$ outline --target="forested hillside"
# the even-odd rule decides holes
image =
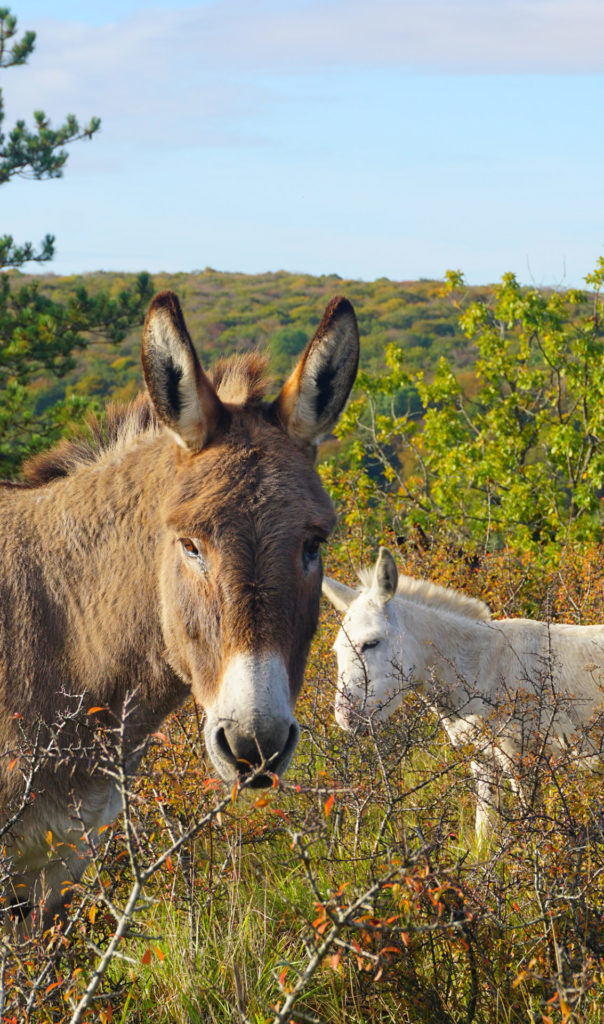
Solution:
[[[315,330],[327,301],[335,294],[344,293],[356,307],[362,341],[362,368],[370,372],[384,371],[386,346],[392,342],[404,348],[407,368],[411,371],[433,367],[444,354],[459,368],[471,364],[476,354],[458,324],[458,311],[449,296],[442,296],[442,284],[436,281],[398,282],[385,279],[369,282],[342,279],[335,274],[321,277],[281,272],[256,275],[225,273],[208,268],[200,272],[156,275],[153,282],[156,290],[170,288],[178,294],[195,344],[205,362],[256,346],[268,351],[276,379],[286,375],[299,351]],[[40,378],[36,388],[38,410],[71,393],[107,398],[129,399],[140,387],[140,328],[135,328],[119,346],[96,342],[79,355],[77,367],[58,381]],[[83,283],[91,294],[103,289],[113,296],[134,285],[136,274],[101,273],[74,277],[36,275],[40,291],[62,302]],[[10,275],[16,284],[35,280],[22,273]],[[468,289],[474,299],[486,293],[485,288]]]

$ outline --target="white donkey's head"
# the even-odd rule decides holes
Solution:
[[[398,571],[393,555],[387,548],[381,547],[376,565],[370,573],[365,575],[362,589],[355,589],[325,577],[322,584],[323,594],[344,617],[334,645],[338,666],[338,678],[335,711],[335,718],[342,729],[350,730],[372,718],[379,721],[386,720],[401,703],[401,685],[406,669],[403,659],[402,636],[393,598],[397,591]]]

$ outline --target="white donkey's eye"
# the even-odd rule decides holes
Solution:
[[[361,653],[363,653],[367,650],[377,647],[380,642],[379,638],[373,640],[364,642],[361,646]]]

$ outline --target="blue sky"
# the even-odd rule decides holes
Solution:
[[[23,0],[12,5],[21,27],[38,32],[37,50],[26,67],[4,70],[1,79],[6,111],[5,127],[41,107],[56,121],[71,111],[84,120],[94,114],[102,118],[102,131],[90,142],[74,144],[63,180],[47,182],[14,181],[2,191],[0,232],[36,242],[48,231],[57,236],[57,255],[50,268],[60,274],[99,269],[187,271],[204,267],[249,272],[284,269],[371,279],[441,277],[447,268],[462,268],[471,283],[494,281],[508,270],[536,284],[577,285],[604,252],[603,208],[604,4],[601,0],[271,0],[220,0],[198,3],[119,1]]]

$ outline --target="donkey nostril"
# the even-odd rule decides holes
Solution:
[[[232,751],[227,738],[224,728],[220,727],[215,734],[215,740],[220,752],[227,762],[233,765],[237,765],[237,759]]]
[[[299,727],[295,721],[283,728],[287,723],[282,723],[282,728],[277,729],[277,735],[261,738],[232,730],[230,734],[223,726],[215,731],[214,740],[220,755],[235,771],[239,776],[244,777],[258,771],[263,766],[270,772],[279,772],[280,768],[287,766],[299,739]],[[252,787],[269,785],[272,779],[267,775],[259,775],[252,783]]]
[[[263,750],[256,737],[234,732],[230,737],[222,726],[216,733],[216,743],[221,753],[228,763],[234,766],[240,775],[248,774],[260,768],[265,762],[268,767],[279,755],[279,751],[271,750]]]

